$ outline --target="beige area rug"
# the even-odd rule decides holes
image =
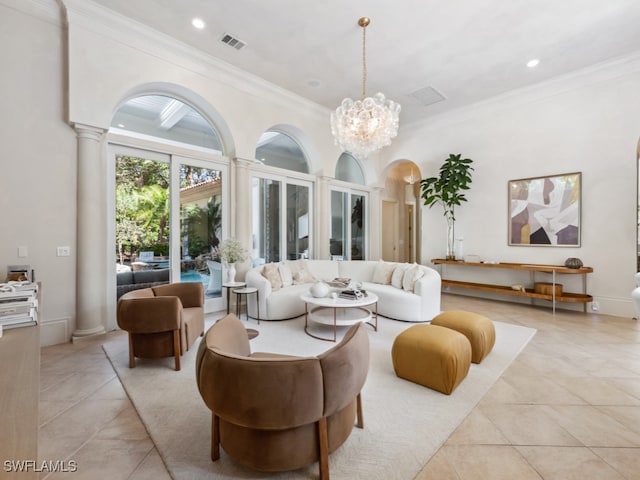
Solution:
[[[371,361],[369,373],[363,392],[364,429],[354,428],[350,437],[330,458],[331,479],[410,480],[414,477],[480,400],[536,333],[534,329],[496,322],[496,344],[492,352],[480,365],[472,364],[468,376],[452,394],[448,396],[396,377],[392,365],[390,352],[394,337],[412,325],[380,317],[378,333],[370,329]],[[317,463],[296,471],[277,474],[264,474],[237,465],[221,450],[221,459],[214,463],[210,459],[211,413],[202,401],[196,386],[194,366],[197,344],[183,356],[181,372],[173,371],[173,359],[137,360],[136,369],[128,368],[127,336],[121,336],[103,347],[173,478],[179,480],[208,478],[223,479],[315,479],[318,475]],[[260,330],[260,335],[251,341],[252,351],[265,351],[301,355],[315,355],[334,345],[307,336],[303,331],[304,319],[300,319],[278,322],[262,322],[258,327],[253,319],[246,326]],[[207,328],[215,321],[207,319]]]

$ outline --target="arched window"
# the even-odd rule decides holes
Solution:
[[[303,149],[293,137],[274,128],[264,132],[259,139],[256,149],[256,160],[266,166],[280,168],[293,173],[286,173],[264,169],[254,172],[252,179],[252,256],[255,264],[312,257],[313,239],[313,183],[308,175],[299,175],[309,173],[309,162]]]
[[[261,136],[256,147],[256,159],[265,165],[294,171],[304,173],[309,173],[309,168],[306,156],[299,144],[290,136],[280,132],[274,131],[266,131]]]
[[[364,175],[360,166],[356,159],[350,154],[344,151],[339,158],[336,166],[335,177],[336,179],[352,183],[363,185],[365,184]]]
[[[222,143],[219,135],[215,130],[200,113],[190,106],[175,98],[159,95],[147,95],[131,99],[121,106],[114,116],[111,125],[111,132],[123,131],[141,136],[148,136],[188,145],[210,149],[222,154]]]

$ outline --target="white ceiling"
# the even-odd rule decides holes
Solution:
[[[307,1],[295,0],[235,0],[227,2],[212,0],[94,0],[99,4],[152,27],[270,82],[332,109],[345,97],[359,97],[361,92],[361,30],[356,21],[362,16],[371,17],[371,24],[367,29],[368,95],[380,91],[402,105],[400,125],[417,121],[433,114],[456,108],[617,57],[640,51],[640,0],[398,0],[392,1],[340,0]],[[447,99],[426,107],[409,94],[426,87],[433,87]],[[241,51],[220,42],[224,33],[229,33],[248,45]],[[198,16],[206,22],[205,30],[196,30],[191,25],[192,18]],[[540,65],[533,70],[524,65],[532,58],[540,58]]]

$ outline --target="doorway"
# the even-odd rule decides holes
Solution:
[[[382,230],[382,259],[386,261],[396,262],[399,260],[398,243],[399,236],[398,231],[399,223],[398,219],[399,207],[399,203],[396,201],[382,200],[382,224],[384,227]]]

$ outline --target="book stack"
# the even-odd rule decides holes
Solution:
[[[38,288],[36,283],[28,282],[9,282],[7,283],[0,283],[0,323],[3,329],[7,329],[19,327],[37,325],[38,299],[37,298]]]
[[[341,298],[353,300],[357,300],[367,296],[366,290],[348,289],[347,290],[343,290],[339,295],[340,299]]]

